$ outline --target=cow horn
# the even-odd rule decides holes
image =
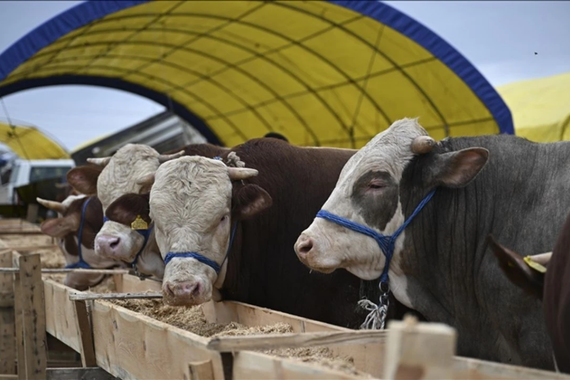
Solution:
[[[248,178],[253,177],[258,175],[258,171],[255,169],[248,168],[244,168],[228,167],[228,173],[231,180],[243,180]]]
[[[36,199],[38,203],[45,207],[49,209],[63,214],[66,211],[67,207],[62,204],[62,203],[54,201],[45,200],[41,198],[37,197]]]
[[[111,157],[109,156],[110,157],[94,158],[87,158],[87,162],[98,165],[104,167],[110,162]]]
[[[159,163],[161,163],[161,164],[167,161],[178,158],[184,155],[184,150],[182,150],[178,152],[173,154],[166,155],[162,155],[162,154],[158,156]]]
[[[423,154],[431,152],[436,143],[434,139],[428,136],[418,136],[412,141],[411,145],[411,149],[414,154]]]

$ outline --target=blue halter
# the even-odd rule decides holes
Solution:
[[[137,229],[133,230],[143,236],[144,240],[143,244],[141,248],[137,253],[134,260],[130,263],[129,263],[137,276],[142,276],[139,272],[137,267],[137,263],[141,254],[146,247],[147,244],[151,233],[154,227],[154,224],[147,229]],[[104,216],[103,221],[106,222],[110,220],[105,216]]]
[[[165,266],[174,258],[192,258],[210,267],[218,274],[221,270],[221,269],[227,258],[231,249],[237,228],[237,224],[236,222],[231,232],[230,242],[224,259],[221,264],[219,264],[212,260],[196,252],[169,252],[166,256],[164,260]]]
[[[387,292],[389,280],[388,275],[389,267],[395,248],[395,244],[398,237],[411,222],[414,218],[432,198],[436,190],[435,188],[421,201],[414,211],[392,235],[383,235],[368,227],[339,216],[332,214],[325,210],[321,210],[317,213],[317,217],[319,217],[370,237],[374,238],[385,256],[386,262],[382,273],[380,277],[380,285],[385,284]]]
[[[82,256],[82,236],[85,218],[86,209],[88,205],[92,198],[90,196],[84,203],[82,209],[81,215],[80,224],[77,237],[78,243],[78,253],[79,261],[75,263],[71,264],[65,266],[65,268],[76,269],[76,268],[87,269],[94,269],[86,262],[85,262]]]

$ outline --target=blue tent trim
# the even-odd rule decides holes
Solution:
[[[59,76],[54,76],[17,81],[6,86],[0,87],[0,97],[26,89],[57,85],[69,85],[73,84],[88,85],[119,89],[145,97],[165,106],[177,115],[188,122],[206,138],[209,143],[224,146],[219,138],[200,117],[195,114],[185,106],[164,94],[134,83],[115,78],[97,76],[77,75],[61,75]]]
[[[500,132],[506,134],[514,134],[514,127],[511,113],[504,101],[497,92],[474,66],[462,55],[448,43],[432,31],[417,21],[386,4],[378,1],[330,0],[331,3],[353,10],[374,19],[399,32],[419,44],[445,64],[468,85],[484,104],[497,122]]]
[[[453,71],[466,83],[485,105],[496,120],[501,133],[514,134],[514,128],[510,111],[500,96],[475,67],[456,50],[440,37],[420,23],[386,4],[376,1],[338,0],[327,0],[332,3],[360,13],[372,18],[401,33],[421,45],[449,67]],[[124,9],[145,3],[150,0],[122,0],[120,1],[88,1],[58,15],[38,27],[19,40],[0,55],[0,81],[4,80],[10,73],[40,50],[66,34],[93,21]],[[0,90],[0,96],[29,88],[42,81],[30,80],[22,83],[27,83],[27,87],[20,86],[6,86]],[[151,99],[160,98],[157,93],[151,90],[136,86],[138,90],[133,92]],[[121,82],[109,87],[125,89],[134,87],[133,83]],[[102,78],[97,78],[95,85],[110,82]],[[185,114],[195,116],[190,121],[197,117],[184,107],[177,104],[185,110]],[[52,85],[65,84],[52,80]],[[213,137],[213,133],[208,127],[209,135]],[[206,124],[198,118],[204,126]]]

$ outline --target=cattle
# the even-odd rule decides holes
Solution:
[[[45,220],[41,225],[41,232],[58,239],[58,243],[65,257],[66,267],[75,268],[95,268],[102,269],[109,268],[119,265],[116,261],[102,258],[95,254],[94,247],[95,236],[103,225],[103,217],[101,204],[96,197],[88,197],[84,195],[70,195],[62,203],[37,198],[38,203],[60,214],[57,218]],[[83,290],[96,285],[104,279],[105,275],[93,273],[67,273],[64,284],[79,290]]]
[[[148,276],[152,275],[160,279],[163,277],[164,265],[156,244],[153,227],[148,215],[148,196],[149,188],[143,185],[144,179],[153,174],[161,163],[191,152],[213,151],[218,152],[224,149],[208,144],[200,144],[188,146],[181,152],[161,155],[149,146],[138,144],[126,144],[111,157],[88,159],[91,164],[99,165],[98,169],[88,166],[75,167],[68,174],[68,181],[75,189],[88,194],[96,193],[101,200],[106,222],[96,237],[95,246],[96,253],[102,256],[122,261],[131,265],[137,274]]]
[[[570,373],[570,251],[570,214],[569,214],[552,252],[524,257],[499,244],[489,235],[488,242],[499,262],[501,268],[510,281],[524,290],[534,297],[542,300],[542,307],[546,320],[546,324],[552,343],[554,355],[558,369],[563,372]]]
[[[196,305],[218,297],[247,303],[347,327],[359,327],[367,313],[356,305],[361,296],[377,297],[377,283],[361,282],[358,278],[344,271],[328,276],[309,271],[296,258],[293,248],[295,239],[329,195],[342,167],[355,150],[296,147],[280,139],[262,138],[250,140],[220,155],[219,160],[196,156],[179,158],[162,164],[156,172],[150,195],[150,215],[155,224],[156,240],[167,263],[163,283],[164,302],[174,305]]]
[[[537,301],[509,282],[501,272],[485,242],[489,233],[515,249],[530,252],[546,252],[554,242],[556,226],[561,224],[570,205],[570,198],[566,196],[570,175],[570,143],[540,144],[509,135],[448,138],[436,143],[415,118],[395,121],[387,130],[378,134],[346,163],[330,196],[312,223],[299,237],[295,245],[297,256],[309,268],[326,273],[343,268],[363,279],[384,278],[397,299],[429,320],[445,323],[458,329],[458,355],[548,369],[553,368],[549,339]]]

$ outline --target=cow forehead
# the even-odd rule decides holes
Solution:
[[[117,198],[126,193],[138,193],[140,186],[136,181],[147,175],[154,173],[159,166],[158,157],[159,153],[151,147],[145,145],[135,144],[127,144],[116,152],[112,157],[108,165],[102,171],[98,179],[97,186],[97,193],[104,210]]]
[[[370,171],[386,171],[392,175],[395,179],[400,180],[404,169],[414,155],[411,149],[411,143],[417,136],[429,135],[419,124],[416,119],[406,118],[395,122],[386,130],[378,134],[368,143],[349,159],[340,174],[337,188],[341,188],[347,191],[352,187],[353,183],[364,174]]]
[[[195,219],[198,215],[215,213],[218,209],[227,207],[231,192],[231,182],[228,175],[227,167],[220,161],[198,156],[188,156],[166,162],[160,166],[155,175],[155,181],[152,188],[150,198],[151,212],[160,214],[168,210],[176,212],[178,216],[183,215],[182,208],[186,209],[190,214],[183,217],[189,219]]]

